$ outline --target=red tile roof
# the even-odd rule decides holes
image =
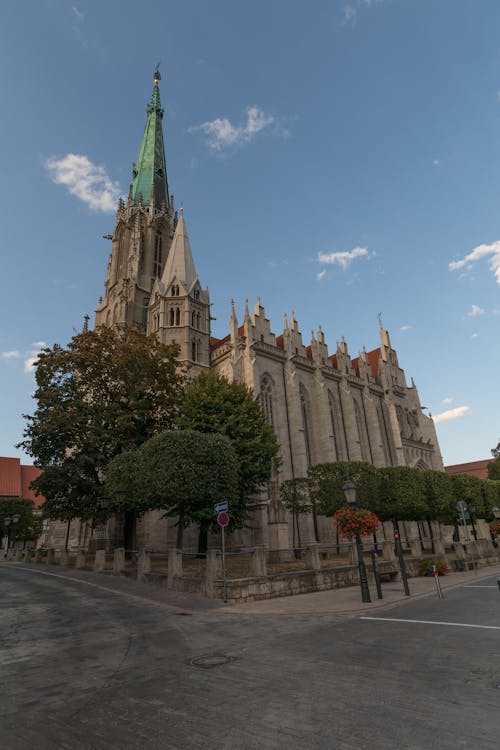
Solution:
[[[34,501],[37,506],[43,505],[44,500],[43,496],[35,497],[34,491],[30,489],[30,484],[42,471],[34,466],[21,465],[19,458],[0,457],[0,496],[7,497],[20,497]]]
[[[281,349],[284,349],[284,336],[283,334],[276,337],[276,346]]]
[[[490,459],[448,466],[445,467],[445,472],[451,475],[458,474],[467,474],[479,477],[479,478],[488,479],[488,473],[487,466],[495,459],[491,458]]]

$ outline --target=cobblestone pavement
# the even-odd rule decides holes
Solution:
[[[362,606],[357,588],[233,606],[140,584],[122,578],[50,566],[4,563],[0,564],[0,747],[5,750],[48,749],[89,750],[131,749],[200,750],[302,749],[341,750],[497,750],[499,744],[500,674],[500,596],[496,581],[500,568],[446,576],[442,581],[445,599],[437,599],[433,579],[410,579],[411,597],[405,597],[400,583],[384,584],[384,601]]]

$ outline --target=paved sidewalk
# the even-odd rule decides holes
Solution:
[[[352,615],[391,607],[401,603],[423,597],[437,597],[436,583],[433,577],[416,577],[408,579],[410,596],[405,595],[402,581],[398,581],[382,584],[383,600],[377,599],[377,593],[374,585],[370,586],[372,603],[363,603],[359,586],[331,590],[299,595],[233,605],[227,605],[226,612],[250,615]],[[445,598],[446,591],[464,585],[472,585],[485,579],[500,576],[500,565],[460,573],[452,572],[438,578]]]

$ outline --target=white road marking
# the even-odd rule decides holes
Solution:
[[[472,628],[487,629],[500,630],[500,626],[491,626],[472,624],[451,622],[439,621],[430,621],[411,619],[385,618],[379,617],[361,616],[360,619],[365,620],[371,620],[406,623],[436,625],[461,627]]]
[[[467,588],[497,588],[497,586],[493,585],[465,585],[462,587]]]

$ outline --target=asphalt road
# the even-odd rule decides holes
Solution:
[[[21,564],[0,564],[0,749],[5,750],[108,750],[112,749],[219,750],[314,750],[497,750],[500,745],[500,596],[494,577],[449,591],[444,601],[433,598],[414,600],[376,613],[376,620],[353,616],[249,616],[235,614],[222,605],[95,575],[70,571],[60,575]]]

